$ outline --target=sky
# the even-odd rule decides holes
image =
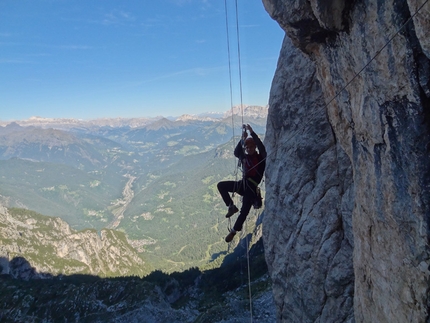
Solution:
[[[91,119],[106,117],[130,118],[135,117],[176,116],[209,112],[224,112],[238,104],[266,106],[284,34],[280,27],[266,12],[261,0],[16,0],[0,0],[0,120],[7,121],[27,119],[31,117]]]

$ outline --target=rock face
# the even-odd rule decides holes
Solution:
[[[268,153],[266,177],[266,214],[263,225],[266,257],[272,279],[279,322],[426,322],[430,321],[429,296],[430,147],[430,3],[425,1],[407,1],[385,2],[371,0],[343,1],[263,0],[266,9],[285,31],[286,35],[272,86],[266,138]]]
[[[353,316],[352,305],[354,285],[352,261],[352,251],[353,241],[351,225],[352,201],[353,191],[351,165],[347,156],[336,141],[325,111],[321,87],[315,76],[315,68],[310,60],[301,52],[293,47],[289,39],[285,39],[272,89],[272,103],[270,107],[266,139],[268,154],[266,177],[266,203],[263,230],[266,257],[274,283],[274,296],[279,307],[278,320],[284,322],[331,322],[336,312],[336,321],[342,322],[351,321]]]
[[[70,228],[68,224],[59,218],[43,216],[34,212],[22,210],[15,210],[12,215],[7,209],[0,205],[0,274],[8,274],[15,278],[29,279],[62,274],[86,274],[104,276],[146,275],[151,270],[128,243],[123,233],[117,231],[105,229],[99,233],[94,230],[77,231]]]

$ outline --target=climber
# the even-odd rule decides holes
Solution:
[[[225,239],[226,243],[232,241],[237,231],[241,231],[244,222],[251,208],[258,197],[257,192],[259,183],[261,182],[265,168],[266,150],[261,140],[249,124],[243,126],[243,131],[242,138],[238,143],[233,153],[239,160],[242,165],[243,173],[243,178],[238,181],[220,181],[217,186],[223,200],[228,208],[226,218],[229,218],[240,210],[235,205],[229,193],[237,193],[243,197],[241,209],[238,217],[232,229]]]

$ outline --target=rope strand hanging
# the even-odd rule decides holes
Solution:
[[[227,0],[224,0],[225,12],[226,35],[227,45],[228,62],[229,78],[230,101],[231,120],[233,133],[232,142],[233,152],[235,148],[235,124],[234,120],[233,99],[232,71],[231,64],[231,58],[230,41],[229,24],[228,11]],[[234,172],[235,180],[237,183],[238,177],[238,169],[235,161],[234,166],[235,171]],[[231,223],[231,219],[229,217],[227,227],[228,231],[231,231],[232,227]],[[231,198],[234,198],[234,192]]]
[[[240,43],[239,23],[238,10],[238,2],[239,1],[235,0],[236,25],[237,45],[239,83],[240,106],[241,112],[241,127],[244,123],[244,120],[242,82],[241,62]],[[229,72],[230,88],[231,111],[233,134],[233,147],[235,135],[234,130],[235,126],[234,121],[233,96],[232,85],[231,60],[230,47],[229,42],[230,40],[228,24],[228,11],[227,0],[224,1],[225,7],[226,24],[227,36],[227,43]],[[249,246],[248,237],[246,237],[246,253],[247,257],[248,277],[248,289],[249,293],[250,313],[250,317],[251,323],[253,322],[252,296],[251,289],[250,265],[249,258],[249,251],[248,253]],[[231,230],[231,221],[229,217],[228,221],[229,225],[229,230]],[[237,169],[236,171],[236,183],[237,181]],[[245,180],[244,183],[245,186]],[[233,195],[234,198],[234,192]]]
[[[241,114],[242,120],[241,118],[242,124],[244,124],[244,113],[243,100],[242,83],[242,79],[241,60],[240,39],[239,25],[238,8],[238,4],[237,0],[235,0],[236,23],[237,43],[237,50],[238,62],[239,84],[240,100]]]
[[[233,139],[233,151],[234,149],[234,140],[235,134],[234,129],[233,106],[233,94],[231,64],[231,58],[230,60],[231,54],[230,49],[230,45],[229,38],[230,40],[229,30],[228,15],[227,4],[227,0],[224,0],[225,10],[225,22],[226,26],[227,46],[228,62],[229,80],[230,100],[230,105],[232,121]]]

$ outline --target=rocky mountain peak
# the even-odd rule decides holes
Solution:
[[[261,106],[250,106],[246,105],[242,106],[238,105],[233,107],[224,114],[224,117],[230,117],[233,115],[249,117],[258,118],[266,118],[268,113],[268,106],[263,107]]]
[[[20,279],[41,278],[65,273],[77,273],[104,276],[142,275],[148,272],[148,268],[145,268],[144,261],[128,243],[125,234],[104,228],[99,234],[96,230],[86,230],[78,231],[71,229],[67,223],[59,218],[40,215],[35,212],[22,209],[12,209],[12,212],[0,205],[0,235],[4,241],[13,241],[13,243],[0,245],[1,270],[0,274],[8,274]],[[46,250],[52,251],[49,256],[45,254]],[[25,254],[26,258],[21,257]]]

